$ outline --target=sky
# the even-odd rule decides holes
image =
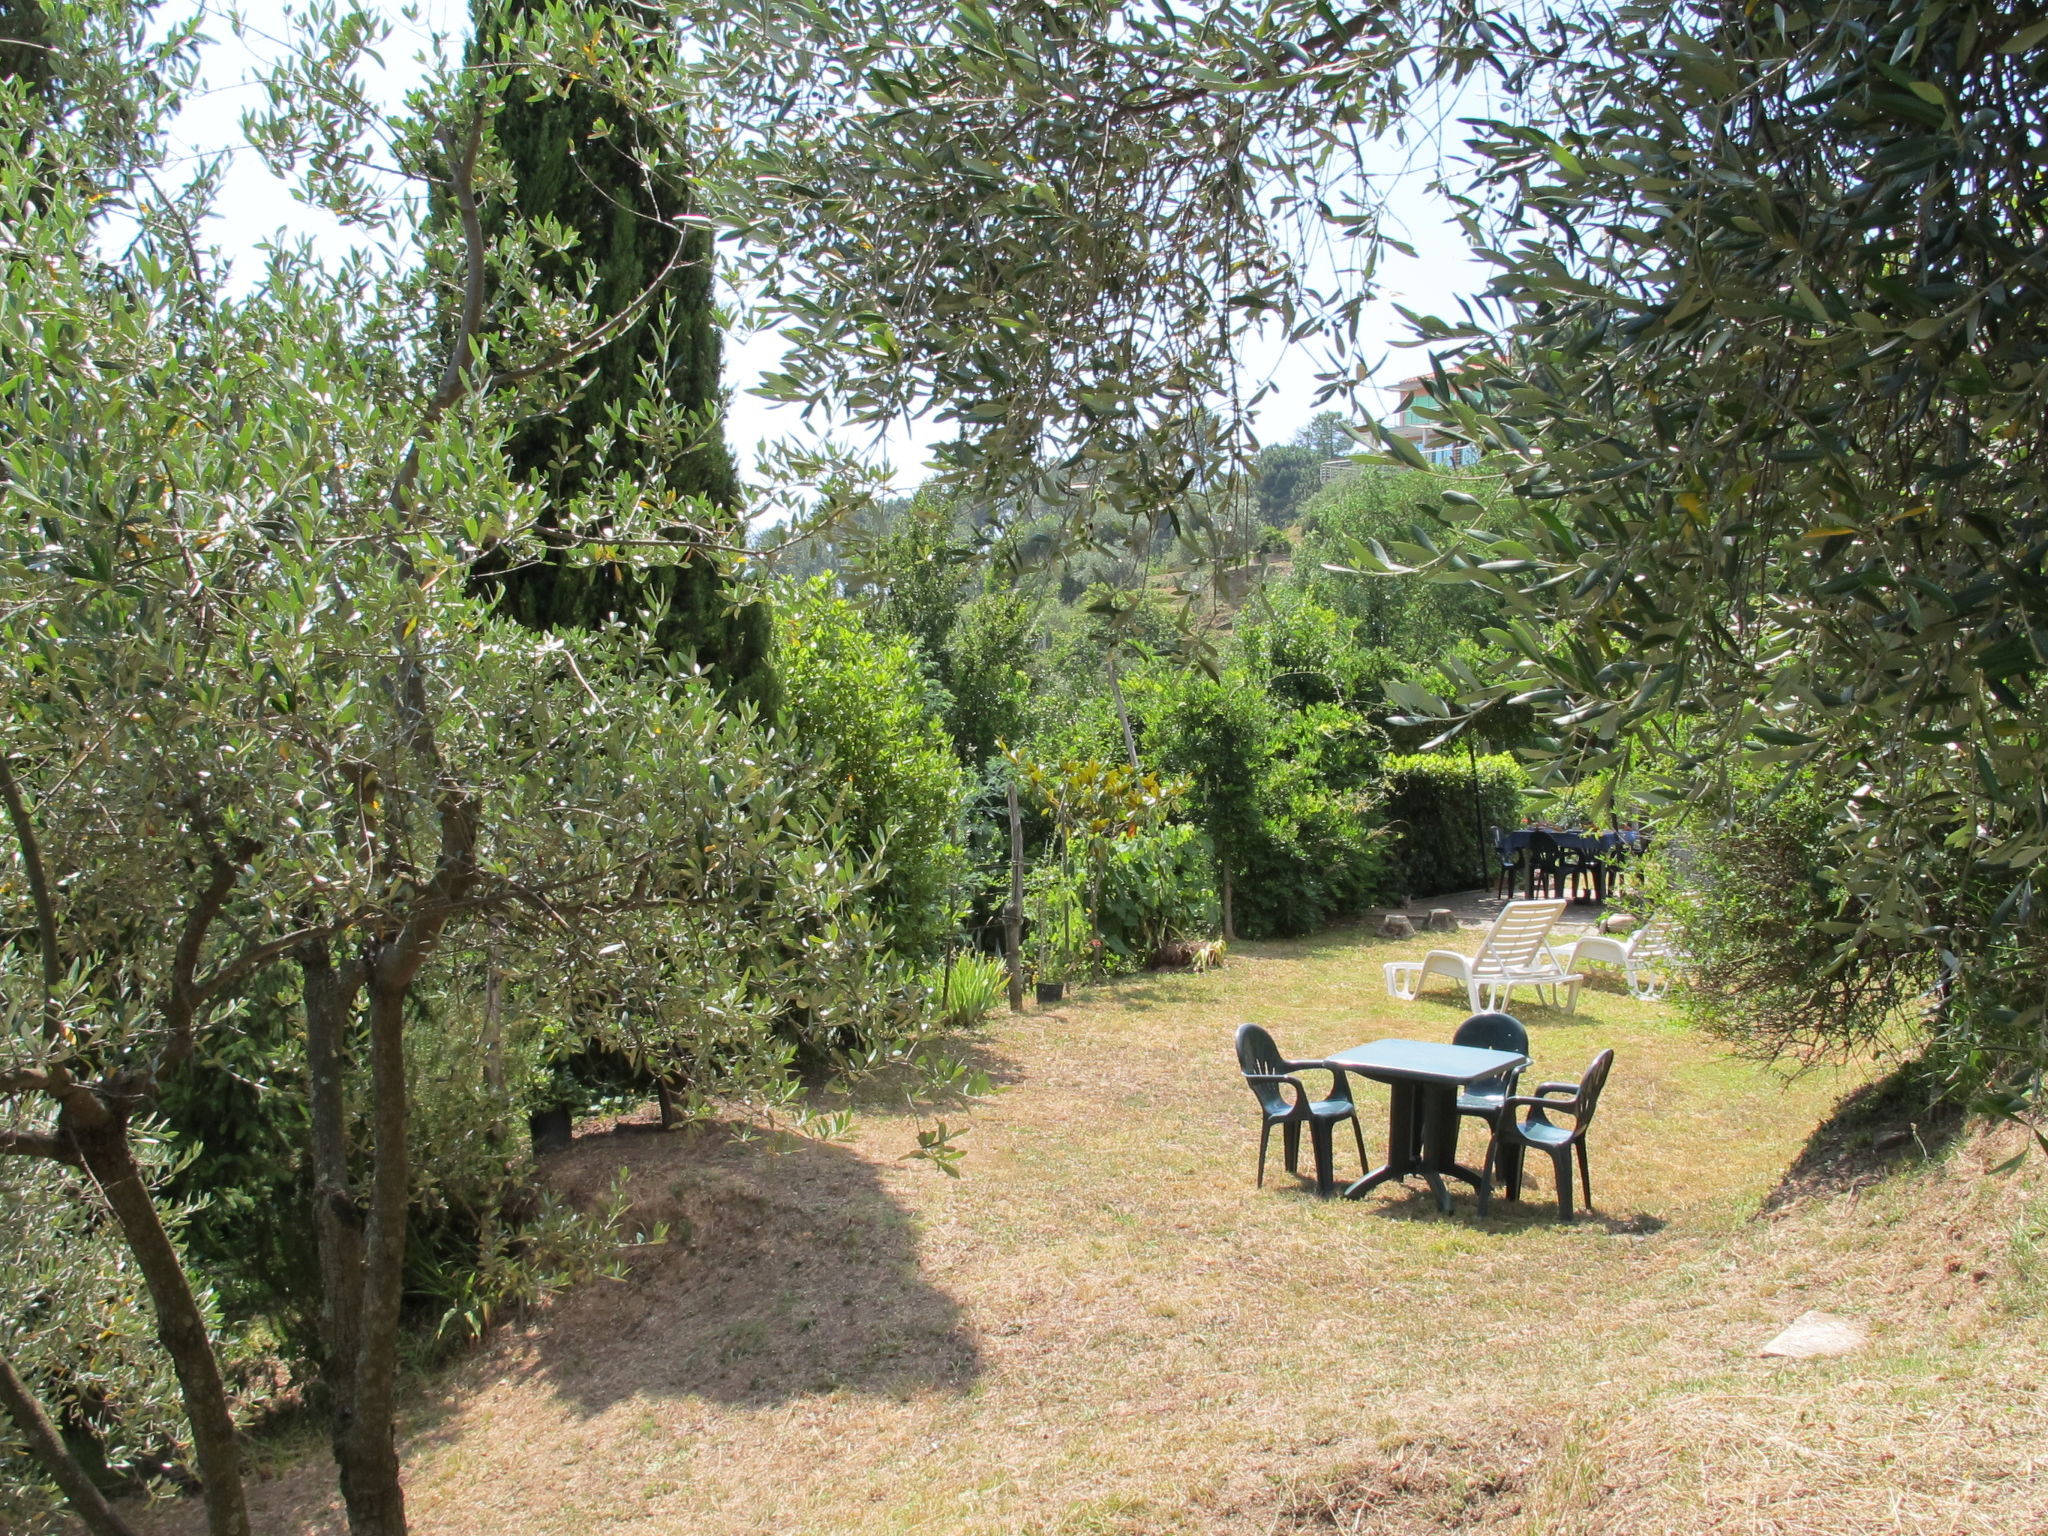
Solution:
[[[248,36],[238,39],[222,10],[206,29],[214,44],[205,52],[204,88],[192,95],[175,129],[177,149],[191,158],[229,152],[229,171],[209,236],[242,281],[252,281],[261,269],[260,246],[278,238],[310,238],[322,253],[338,254],[361,237],[296,200],[241,141],[240,115],[263,99],[251,76],[290,26],[288,0],[245,0],[238,8]],[[1406,330],[1395,305],[1426,313],[1454,314],[1459,296],[1478,292],[1489,275],[1427,192],[1425,169],[1389,170],[1387,230],[1415,247],[1413,258],[1390,252],[1382,267],[1380,295],[1369,308],[1362,333],[1378,380],[1388,383],[1419,371],[1421,354],[1397,347]],[[779,338],[766,334],[728,339],[724,380],[732,393],[727,420],[727,436],[741,466],[752,465],[758,446],[784,436],[809,437],[797,407],[771,405],[748,391],[779,357]],[[1256,431],[1264,442],[1284,441],[1312,417],[1321,355],[1313,343],[1288,347],[1270,335],[1249,345],[1240,360],[1246,395],[1268,380],[1274,387],[1256,414]],[[415,0],[382,6],[393,32],[382,52],[384,67],[367,75],[372,96],[394,107],[421,77],[436,35],[459,42],[468,21],[468,0]],[[888,457],[899,489],[916,485],[935,432],[896,429],[875,446]]]

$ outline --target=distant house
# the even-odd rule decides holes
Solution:
[[[1423,412],[1430,407],[1431,376],[1415,376],[1399,381],[1393,388],[1396,398],[1395,410],[1386,425],[1392,433],[1413,443],[1433,465],[1448,468],[1468,467],[1477,464],[1480,452],[1475,445],[1447,437]]]

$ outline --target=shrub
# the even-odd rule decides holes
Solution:
[[[1934,959],[1918,946],[1897,943],[1855,921],[1858,903],[1833,870],[1832,797],[1809,769],[1792,776],[1738,769],[1728,787],[1697,811],[1689,822],[1663,831],[1650,859],[1651,893],[1677,917],[1686,935],[1690,982],[1680,996],[1689,1015],[1744,1054],[1764,1059],[1847,1054],[1882,1040],[1939,975]],[[1840,945],[1853,935],[1850,963],[1843,963]]]
[[[780,589],[776,605],[777,669],[784,686],[787,718],[802,744],[829,754],[846,797],[845,816],[854,847],[883,857],[887,867],[875,898],[898,949],[907,956],[932,956],[955,929],[966,865],[961,818],[968,785],[928,696],[926,675],[909,641],[875,636],[853,604],[832,594],[822,581]]]
[[[1382,811],[1392,834],[1392,879],[1407,896],[1416,897],[1472,888],[1495,867],[1489,828],[1511,829],[1519,824],[1527,774],[1514,759],[1504,754],[1480,756],[1474,762],[1460,753],[1389,757],[1384,764],[1386,795]]]
[[[1028,669],[1035,612],[1032,604],[1015,593],[991,592],[961,606],[945,638],[945,674],[951,696],[945,722],[964,761],[978,766],[999,752],[1002,742],[1021,740],[1030,726],[1032,685]]]
[[[952,956],[928,983],[936,999],[939,1022],[952,1029],[972,1029],[984,1022],[1006,990],[1007,970],[1003,960],[969,951]]]
[[[1169,942],[1213,934],[1220,921],[1213,879],[1214,855],[1205,837],[1193,825],[1177,824],[1144,831],[1115,843],[1105,870],[1099,919],[1102,943],[1118,961],[1144,966]]]
[[[1085,871],[1073,868],[1063,870],[1056,856],[1032,867],[1026,875],[1024,958],[1037,981],[1062,981],[1078,977],[1089,964]]]
[[[1247,667],[1275,697],[1300,707],[1318,703],[1341,703],[1361,708],[1380,705],[1385,681],[1406,671],[1400,659],[1389,649],[1365,646],[1358,640],[1356,621],[1296,587],[1281,587],[1274,595],[1269,610],[1258,618],[1239,621],[1237,642]]]
[[[52,1162],[0,1157],[0,1200],[8,1218],[0,1227],[0,1331],[7,1359],[63,1431],[73,1453],[103,1487],[132,1489],[162,1480],[188,1453],[188,1432],[171,1367],[153,1335],[154,1323],[133,1265],[88,1175]],[[79,1530],[10,1419],[0,1418],[0,1529],[19,1536],[61,1536]],[[144,1141],[140,1152],[154,1184],[165,1174],[165,1148]]]
[[[1138,705],[1146,730],[1146,748],[1161,769],[1191,779],[1190,809],[1215,850],[1219,876],[1230,875],[1229,935],[1251,938],[1303,935],[1370,902],[1386,882],[1385,860],[1375,832],[1376,738],[1359,716],[1327,703],[1292,711],[1279,705],[1253,679],[1234,671],[1217,680],[1161,669],[1148,672]]]

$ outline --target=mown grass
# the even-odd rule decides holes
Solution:
[[[2041,1263],[2026,1237],[2031,1176],[1985,1178],[1982,1139],[1853,1194],[1809,1194],[1765,1218],[1758,1213],[1815,1126],[1864,1071],[1828,1068],[1791,1077],[1729,1058],[1657,1007],[1599,988],[1573,1016],[1528,1008],[1538,1078],[1570,1078],[1604,1045],[1618,1060],[1593,1138],[1594,1216],[1560,1227],[1540,1170],[1528,1202],[1478,1222],[1466,1197],[1443,1219],[1416,1186],[1328,1204],[1282,1173],[1253,1188],[1256,1115],[1230,1055],[1234,1025],[1255,1018],[1301,1057],[1386,1035],[1446,1039],[1465,1010],[1445,992],[1408,1005],[1384,997],[1379,963],[1422,949],[1346,931],[1298,944],[1244,945],[1219,974],[1133,978],[1088,990],[1067,1008],[996,1020],[977,1047],[1005,1088],[970,1114],[964,1179],[903,1160],[915,1121],[874,1105],[852,1144],[780,1154],[715,1135],[588,1137],[553,1170],[566,1185],[594,1189],[621,1163],[646,1214],[688,1221],[691,1241],[639,1259],[633,1280],[579,1296],[455,1370],[420,1410],[407,1453],[414,1529],[439,1536],[633,1532],[919,1533],[1418,1532],[2034,1532],[2048,1527],[2048,1487],[2030,1475],[2042,1434]],[[1860,1319],[1873,1339],[1857,1356],[1796,1364],[1756,1358],[1763,1339],[1814,1306]],[[338,1531],[317,1462],[259,1491],[266,1530]],[[1384,1101],[1367,1095],[1368,1152],[1384,1151]],[[196,1528],[184,1509],[158,1517],[160,1530]]]

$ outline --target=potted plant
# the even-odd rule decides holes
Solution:
[[[1063,1000],[1067,971],[1066,957],[1056,952],[1041,959],[1034,970],[1036,1000],[1042,1005],[1057,1004]]]

